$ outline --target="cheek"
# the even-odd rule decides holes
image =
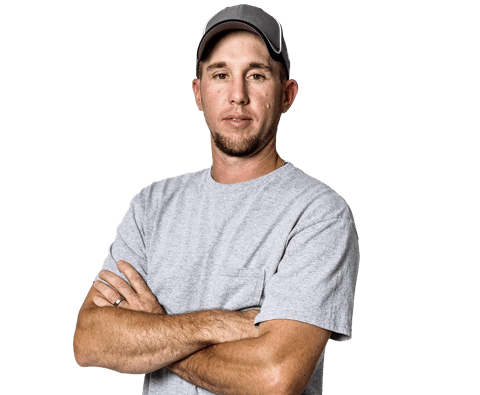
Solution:
[[[203,110],[206,117],[212,120],[216,119],[219,115],[220,111],[219,100],[219,92],[214,91],[210,94],[205,95],[203,98],[203,104],[204,110]]]
[[[216,89],[210,91],[204,95],[205,100],[213,104],[217,104],[221,103],[224,98],[224,92],[220,89]]]

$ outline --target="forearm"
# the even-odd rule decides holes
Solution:
[[[170,365],[167,368],[182,378],[198,386],[215,393],[227,395],[266,394],[274,393],[278,387],[278,373],[266,343],[262,338],[253,338],[210,346],[188,357]]]
[[[234,339],[251,337],[231,324],[231,318],[239,313],[219,310],[204,311],[178,315],[161,315],[110,307],[86,309],[80,313],[74,340],[76,358],[80,365],[103,367],[126,373],[146,373],[154,371],[210,345]]]

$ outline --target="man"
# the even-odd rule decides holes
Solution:
[[[101,366],[121,372],[146,373],[143,393],[182,394],[212,393],[231,394],[321,394],[324,349],[328,339],[343,340],[350,339],[354,292],[359,260],[358,241],[352,214],[346,202],[329,187],[281,159],[276,150],[276,133],[281,114],[290,108],[298,91],[297,83],[289,78],[290,63],[281,27],[276,20],[259,8],[242,5],[223,9],[208,22],[197,53],[197,78],[192,82],[197,107],[203,112],[211,134],[213,166],[209,169],[156,182],[141,191],[132,201],[101,271],[80,310],[74,342],[75,356],[80,366]]]

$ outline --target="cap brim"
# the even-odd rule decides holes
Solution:
[[[197,52],[197,62],[201,59],[204,51],[209,41],[215,36],[223,31],[235,29],[236,30],[244,30],[252,32],[259,35],[261,37],[270,53],[269,45],[271,45],[263,35],[263,34],[253,27],[245,23],[235,20],[223,22],[215,26],[205,34],[200,43]]]

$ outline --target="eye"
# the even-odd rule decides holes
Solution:
[[[252,74],[250,77],[254,80],[258,81],[262,81],[266,78],[263,75],[259,74]]]
[[[223,73],[218,73],[220,74],[216,74],[213,78],[217,79],[221,79],[222,80],[226,78],[227,76],[227,75]]]

